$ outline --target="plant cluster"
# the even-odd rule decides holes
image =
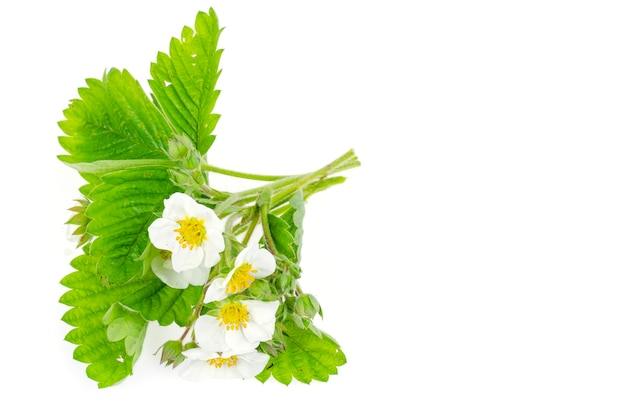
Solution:
[[[273,376],[280,383],[326,381],[347,359],[336,341],[313,324],[314,317],[323,315],[321,306],[313,295],[303,292],[299,282],[305,201],[313,194],[345,181],[338,173],[360,165],[352,150],[314,172],[298,175],[262,175],[220,168],[207,162],[207,155],[216,137],[212,134],[220,116],[213,111],[220,91],[216,89],[221,51],[217,46],[221,31],[215,11],[198,13],[194,27],[184,27],[181,37],[172,39],[168,54],[160,52],[150,69],[150,97],[127,70],[110,69],[99,79],[88,79],[64,113],[59,144],[67,152],[58,159],[77,171],[85,181],[68,224],[73,227],[79,253],[70,263],[74,270],[60,281],[68,289],[59,300],[70,308],[61,318],[72,327],[65,339],[75,345],[74,359],[87,364],[86,374],[102,388],[114,385],[131,375],[142,348],[149,323],[180,326],[181,335],[164,343],[159,350],[162,364],[175,368],[185,378],[196,380],[211,378],[255,378],[263,382]],[[210,185],[210,174],[221,174],[259,182],[259,186],[236,192],[223,191]]]

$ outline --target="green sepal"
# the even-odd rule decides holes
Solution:
[[[172,366],[172,368],[175,368],[185,360],[183,353],[183,345],[182,341],[178,340],[170,340],[163,344],[161,348],[161,356],[160,363],[166,366]]]
[[[298,283],[296,277],[289,272],[282,272],[274,278],[274,284],[278,291],[285,294],[292,296],[297,289]]]
[[[312,319],[319,313],[322,317],[321,307],[318,301],[313,295],[309,294],[302,294],[296,298],[294,306],[294,310],[299,316],[307,318]]]
[[[89,204],[89,200],[83,198],[75,200],[78,204],[68,209],[75,214],[65,223],[67,224],[77,226],[71,234],[78,239],[76,243],[76,248],[80,248],[92,240],[92,236],[87,231],[87,227],[90,221],[90,219],[84,214]]]

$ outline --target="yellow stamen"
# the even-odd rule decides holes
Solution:
[[[224,364],[228,367],[232,367],[237,365],[238,361],[238,357],[234,355],[227,358],[218,357],[210,359],[207,359],[206,362],[210,365],[214,366],[217,368],[221,368]]]
[[[226,330],[239,330],[241,327],[245,329],[249,320],[249,313],[246,306],[241,303],[230,303],[223,306],[220,310],[219,316],[217,318],[220,322],[219,326],[226,326]]]
[[[240,292],[249,287],[255,279],[250,273],[257,273],[259,270],[252,269],[252,265],[248,263],[243,263],[234,271],[232,276],[226,288],[227,292],[231,294]]]
[[[188,246],[190,250],[201,245],[203,241],[207,239],[206,234],[206,230],[204,226],[204,219],[199,219],[192,217],[185,216],[185,219],[176,221],[181,227],[173,231],[180,234],[175,238],[185,250]]]

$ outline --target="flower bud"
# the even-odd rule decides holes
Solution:
[[[162,345],[162,351],[160,363],[167,366],[172,365],[173,369],[174,368],[184,361],[185,358],[182,353],[183,349],[182,341],[176,340],[171,340]]]

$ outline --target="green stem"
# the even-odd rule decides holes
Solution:
[[[260,218],[258,209],[254,209],[256,210],[252,213],[253,215],[251,221],[248,226],[248,229],[243,239],[242,240],[243,245],[246,247],[258,223],[259,219]]]
[[[211,187],[207,185],[203,185],[199,187],[201,191],[215,199],[221,200],[225,200],[228,196],[228,195]]]
[[[336,160],[314,172],[306,175],[299,176],[298,179],[276,192],[272,198],[276,203],[273,205],[278,205],[296,191],[307,185],[325,178],[329,175],[351,168],[358,166],[360,164],[353,151],[354,150],[350,150]]]
[[[234,177],[260,181],[274,181],[279,180],[287,176],[273,175],[268,175],[256,174],[241,172],[214,166],[207,164],[201,165],[202,171],[206,171]]]
[[[306,174],[291,176],[272,176],[275,180],[262,186],[231,194],[228,198],[217,205],[215,209],[216,214],[220,217],[227,213],[231,213],[233,206],[240,206],[234,210],[240,209],[242,204],[244,205],[257,199],[262,192],[270,190],[273,194],[272,199],[272,208],[276,207],[283,203],[296,191],[312,183],[323,180],[330,175],[361,165],[355,155],[353,150],[350,150],[334,161],[319,169],[310,173]]]
[[[211,283],[215,275],[210,275],[208,280],[203,289],[202,293],[198,302],[195,307],[194,311],[184,331],[179,339],[182,342],[188,334],[195,322],[198,318],[204,303],[204,299]],[[211,269],[211,273],[217,273],[217,265]]]
[[[269,251],[275,256],[277,255],[278,251],[271,234],[271,231],[269,223],[269,216],[268,218],[269,210],[269,203],[265,203],[260,208],[260,214],[262,225],[264,235],[265,243]]]

